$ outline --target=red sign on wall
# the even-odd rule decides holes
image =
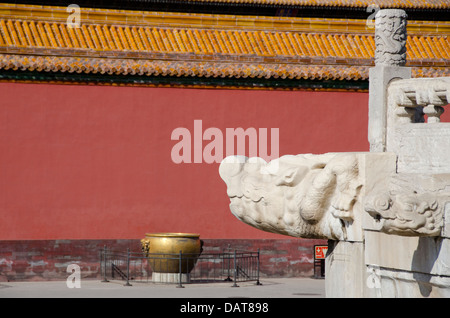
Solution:
[[[315,250],[314,255],[314,257],[316,260],[321,259],[325,259],[326,254],[328,249],[328,246],[324,245],[318,245],[314,246]]]

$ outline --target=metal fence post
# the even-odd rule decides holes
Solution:
[[[128,247],[127,252],[127,269],[126,282],[125,286],[132,286],[129,282],[130,270],[129,272],[130,258],[130,251]]]
[[[184,288],[184,286],[182,286],[182,252],[180,249],[179,256],[179,283],[177,287],[178,288]]]
[[[260,282],[260,250],[258,247],[257,252],[257,280],[256,285],[263,285]]]
[[[104,245],[104,249],[101,252],[101,260],[100,269],[102,273],[103,278],[102,282],[109,282],[106,277],[107,277],[106,271],[107,265],[107,249],[106,245]]]
[[[239,287],[236,282],[237,282],[237,265],[236,250],[234,250],[234,278],[234,282],[232,286],[233,287]]]

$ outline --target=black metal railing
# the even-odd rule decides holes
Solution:
[[[232,282],[234,287],[238,287],[237,282],[254,281],[260,286],[259,276],[260,270],[260,257],[259,249],[257,252],[225,249],[222,253],[203,253],[200,255],[185,254],[181,253],[175,254],[160,254],[125,251],[127,252],[111,250],[105,246],[100,252],[100,262],[102,281],[107,282],[110,280],[122,280],[126,281],[125,285],[130,286],[132,282],[146,282],[169,283],[176,284],[179,288],[184,284],[222,282]]]

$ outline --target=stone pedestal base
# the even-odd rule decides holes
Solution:
[[[153,272],[152,275],[152,282],[159,283],[180,283],[180,274],[178,273],[167,273]],[[190,274],[181,274],[181,283],[189,283],[190,281]]]
[[[367,297],[371,298],[378,297],[398,298],[435,297],[450,298],[450,256],[448,252],[450,248],[450,239],[443,237],[410,237],[394,235],[373,231],[365,231],[365,242],[329,241],[326,259],[326,268],[325,272],[326,278],[325,285],[327,297],[336,298],[348,297],[352,298]]]
[[[330,240],[328,244],[328,249],[325,265],[326,266],[325,273],[326,277],[325,282],[326,296],[330,298],[340,298],[347,297],[354,298],[363,296],[365,285],[364,247],[363,242],[357,242],[335,241]]]

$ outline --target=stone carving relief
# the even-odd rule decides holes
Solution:
[[[375,65],[390,65],[403,66],[406,62],[406,46],[405,46],[407,37],[406,32],[406,22],[407,14],[402,10],[391,9],[387,10],[379,10],[375,17],[375,42],[376,46],[375,55]]]
[[[234,156],[225,158],[221,164],[219,170],[220,175],[227,185],[227,193],[230,199],[230,208],[232,213],[243,222],[262,230],[296,237],[309,238],[324,238],[341,240],[346,238],[345,222],[352,222],[354,217],[353,207],[362,186],[359,174],[358,157],[353,154],[334,154],[314,155],[307,154],[281,157],[268,163],[260,158],[251,158]]]
[[[445,205],[450,201],[450,185],[449,187],[450,174],[427,174],[405,173],[396,173],[387,179],[385,183],[374,189],[363,198],[364,203],[363,205],[364,211],[370,215],[373,219],[371,230],[377,230],[384,233],[393,234],[404,236],[441,236],[444,226]]]
[[[375,219],[378,226],[378,230],[390,234],[395,234],[405,236],[438,236],[441,232],[443,221],[442,217],[443,213],[442,205],[435,194],[429,193],[418,194],[416,193],[405,193],[393,195],[386,192],[377,194],[370,197],[366,200],[364,207],[365,211],[371,215]]]

